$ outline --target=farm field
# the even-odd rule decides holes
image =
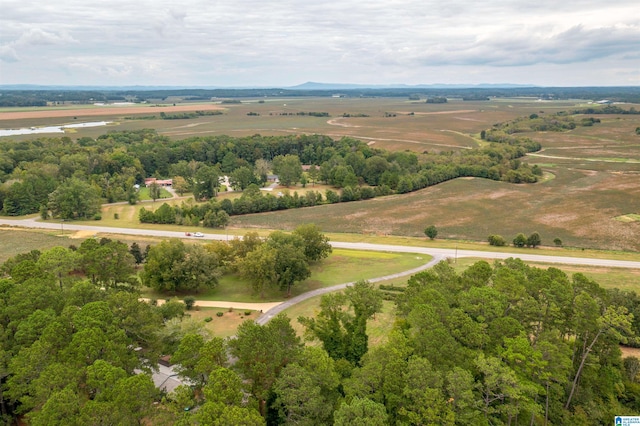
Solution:
[[[0,128],[12,128],[67,124],[71,122],[104,120],[113,122],[106,127],[74,129],[68,136],[75,138],[86,136],[94,138],[109,131],[151,128],[173,139],[183,139],[194,136],[218,135],[243,136],[254,135],[325,134],[337,139],[344,137],[358,138],[373,146],[393,150],[411,150],[416,152],[467,149],[477,146],[479,132],[495,123],[506,121],[519,116],[543,111],[551,112],[579,106],[579,101],[540,102],[534,99],[520,99],[493,101],[464,101],[455,98],[444,104],[427,104],[423,101],[411,101],[404,98],[289,98],[269,99],[243,99],[241,104],[201,103],[151,105],[143,107],[139,105],[116,107],[85,106],[81,108],[58,107],[24,111],[6,110],[0,111]],[[196,111],[197,110],[223,110],[223,115],[207,116],[186,120],[162,120],[159,116],[160,112],[170,113]],[[310,112],[326,112],[330,117],[319,117],[296,114]],[[17,140],[24,140],[33,137],[26,135],[11,137]],[[343,117],[346,113],[352,117]]]
[[[535,231],[541,233],[543,245],[550,245],[557,237],[568,247],[640,251],[640,221],[634,220],[640,212],[640,138],[634,131],[640,124],[639,115],[597,115],[601,123],[564,132],[539,132],[524,134],[542,144],[542,151],[527,156],[522,160],[543,168],[546,179],[536,184],[512,184],[475,178],[454,180],[412,193],[364,201],[253,215],[232,217],[229,233],[233,235],[236,229],[292,229],[300,223],[316,222],[325,232],[376,235],[421,236],[425,225],[434,224],[438,229],[438,239],[485,241],[489,234],[499,234],[509,241],[519,232],[529,234]],[[110,119],[116,122],[107,128],[79,128],[71,137],[96,136],[106,131],[155,127],[159,133],[175,139],[197,136],[228,134],[234,136],[259,134],[269,135],[321,133],[337,138],[347,136],[361,139],[374,147],[421,152],[466,149],[483,145],[478,133],[496,123],[531,114],[546,114],[586,107],[585,101],[540,101],[530,98],[471,101],[452,99],[446,104],[431,104],[399,98],[267,98],[263,99],[244,99],[238,104],[205,103],[171,104],[139,110],[140,106],[113,108],[88,106],[81,108],[43,108],[37,114],[91,114],[92,119]],[[143,226],[135,223],[140,205],[133,207],[117,205],[104,207],[102,224],[109,226]],[[193,111],[222,107],[224,115],[201,117],[189,120],[125,119],[148,116],[150,111]],[[24,118],[16,119],[14,111],[3,110],[0,114],[0,125],[12,127],[37,124],[26,116],[34,112],[23,111]],[[329,118],[297,114],[303,112],[328,112]],[[288,188],[291,192],[303,188]],[[50,116],[47,120],[60,120]]]

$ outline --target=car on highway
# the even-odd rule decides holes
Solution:
[[[200,232],[197,232],[192,234],[194,235],[192,236],[197,237],[204,237],[204,234]]]

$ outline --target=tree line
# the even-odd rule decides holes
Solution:
[[[138,194],[135,185],[141,185],[147,176],[177,178],[176,191],[193,192],[196,199],[212,199],[218,194],[220,176],[229,175],[234,188],[244,189],[252,183],[264,183],[270,172],[277,173],[284,185],[291,185],[306,179],[324,181],[336,187],[386,186],[398,193],[408,192],[461,176],[473,176],[521,182],[535,181],[534,169],[517,160],[529,150],[540,149],[534,144],[511,141],[472,151],[415,154],[406,152],[393,153],[371,148],[360,141],[349,138],[335,140],[323,135],[270,137],[254,136],[242,138],[223,136],[191,138],[174,142],[151,130],[112,132],[94,139],[44,138],[22,142],[7,142],[0,147],[0,201],[4,215],[19,215],[46,211],[63,218],[91,217],[93,208],[77,210],[76,205],[86,198],[93,207],[95,200],[137,202]],[[63,200],[52,200],[50,194],[62,186]],[[317,173],[302,174],[301,164],[312,165]],[[58,207],[63,204],[73,205],[63,213]]]
[[[408,96],[429,97],[479,98],[496,97],[536,97],[544,99],[607,99],[618,102],[640,102],[640,91],[636,86],[618,87],[483,87],[455,88],[451,87],[369,88],[347,87],[342,86],[338,89],[320,85],[314,87],[282,88],[231,89],[144,88],[140,89],[84,87],[76,90],[65,90],[48,87],[30,90],[17,87],[13,88],[5,87],[0,90],[0,106],[42,106],[52,102],[65,102],[88,103],[121,100],[133,100],[137,102],[153,101],[170,97],[180,97],[186,100],[210,100],[214,98],[257,98],[308,97],[333,97],[338,90],[344,97],[392,97],[407,98]]]

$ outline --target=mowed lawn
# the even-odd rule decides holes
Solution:
[[[334,249],[332,254],[325,260],[311,265],[311,276],[307,280],[295,284],[292,288],[291,296],[293,297],[311,290],[359,280],[375,278],[412,269],[426,263],[430,260],[430,256],[407,253],[395,253]],[[249,282],[237,274],[228,274],[221,278],[217,287],[212,290],[192,295],[199,300],[214,300],[238,302],[275,302],[285,300],[286,296],[285,292],[275,289],[266,291],[264,299],[251,290]],[[144,297],[163,299],[173,296],[158,293],[147,289],[144,293]],[[184,298],[185,294],[180,294],[176,297]]]

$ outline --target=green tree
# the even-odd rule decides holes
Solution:
[[[198,292],[205,288],[212,288],[217,285],[219,273],[217,256],[199,245],[185,245],[181,240],[174,239],[164,241],[150,249],[141,277],[143,284],[162,292],[178,292],[193,291]]]
[[[193,190],[195,200],[212,199],[216,197],[219,189],[221,173],[219,167],[213,166],[201,165],[196,172],[195,177],[195,182]]]
[[[276,156],[273,160],[273,165],[274,173],[277,174],[281,184],[287,187],[300,181],[302,174],[302,166],[297,155],[287,154],[289,155],[282,155]]]
[[[314,186],[318,179],[319,175],[319,170],[315,164],[311,164],[307,172],[309,178]]]
[[[270,161],[260,158],[255,161],[254,169],[256,174],[260,179],[263,183],[267,181],[267,177],[272,168],[272,165]]]
[[[302,344],[290,324],[290,320],[284,314],[280,314],[264,326],[259,325],[252,320],[243,322],[238,328],[236,338],[229,341],[230,354],[237,358],[236,368],[247,382],[250,394],[259,401],[260,413],[265,415],[265,404],[273,385],[283,368],[299,356]]]
[[[513,243],[513,245],[516,247],[524,247],[527,243],[527,238],[524,234],[520,233],[514,238]]]
[[[265,243],[266,247],[274,252],[275,256],[275,261],[273,265],[277,279],[277,283],[281,290],[286,290],[287,296],[291,296],[291,289],[295,282],[302,281],[309,277],[311,273],[309,267],[304,251],[305,246],[304,241],[300,236],[292,234],[286,234],[280,231],[274,231],[268,238]]]
[[[248,279],[254,292],[259,294],[264,300],[265,294],[265,290],[275,287],[278,282],[278,277],[275,265],[276,260],[276,253],[272,248],[265,245],[261,245],[256,249],[246,254],[246,256],[238,261],[237,266],[240,273],[244,278]]]
[[[49,196],[49,202],[48,207],[51,211],[54,217],[59,217],[63,219],[72,219],[89,218],[99,212],[100,206],[100,198],[97,190],[89,184],[77,178],[71,178],[64,182],[54,191]]]
[[[506,245],[506,241],[502,236],[495,234],[488,236],[488,241],[490,245],[495,246],[504,246]]]
[[[41,270],[46,271],[54,275],[62,291],[64,282],[70,280],[70,275],[79,265],[80,259],[80,255],[69,249],[62,247],[55,247],[43,252],[39,257],[37,265]]]
[[[253,171],[248,166],[244,166],[236,169],[232,171],[229,177],[229,182],[232,188],[236,190],[242,190],[246,189],[249,185],[254,184],[258,184],[258,180],[255,175]]]
[[[161,198],[161,188],[156,181],[153,181],[148,187],[149,195],[151,199],[155,202],[157,199]]]
[[[295,228],[293,234],[301,237],[304,242],[304,253],[308,261],[318,261],[329,256],[332,250],[328,237],[321,233],[320,228],[313,224],[304,224]]]
[[[427,227],[426,227],[424,231],[425,235],[430,239],[432,240],[435,239],[438,233],[437,228],[436,229],[435,225],[431,225]]]
[[[119,241],[110,241],[104,244],[100,244],[94,239],[88,239],[83,242],[77,252],[82,255],[81,264],[82,268],[87,276],[90,277],[94,284],[100,283],[106,286],[114,286],[118,283],[129,283],[134,282],[131,278],[135,271],[135,257],[130,253],[127,245]]]
[[[186,377],[199,387],[201,387],[211,382],[211,377],[212,372],[219,368],[227,366],[226,345],[223,339],[219,338],[215,338],[207,340],[200,334],[194,333],[189,333],[182,338],[177,349],[171,358],[172,363],[176,364],[177,371],[182,377]]]
[[[526,246],[534,248],[541,244],[541,238],[539,233],[537,232],[533,232],[527,239]]]
[[[136,264],[141,264],[144,260],[144,256],[142,251],[138,243],[137,242],[133,242],[129,250],[130,254],[132,255],[134,259]]]
[[[279,412],[279,416],[283,424],[289,425],[294,424],[304,425],[329,424],[333,411],[333,405],[323,397],[322,390],[318,384],[314,383],[310,373],[296,363],[291,363],[283,368],[275,382],[273,388],[276,397],[274,403]]]
[[[368,337],[366,333],[366,323],[376,312],[380,312],[382,305],[382,297],[381,292],[373,287],[368,281],[361,280],[346,289],[344,294],[330,294],[321,296],[320,312],[315,318],[299,317],[298,321],[305,327],[307,337],[320,340],[330,357],[336,360],[345,359],[355,365],[359,363],[361,358],[368,350]]]
[[[185,178],[181,176],[175,176],[173,179],[173,183],[172,185],[175,191],[181,196],[188,192],[190,192],[192,188],[191,184],[189,184]]]
[[[367,398],[361,398],[355,397],[348,403],[344,402],[334,414],[334,426],[385,426],[389,424],[386,420],[386,411],[384,405],[373,401]]]

